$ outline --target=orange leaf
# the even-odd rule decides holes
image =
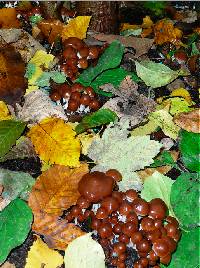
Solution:
[[[0,28],[20,28],[20,24],[17,18],[16,9],[14,8],[4,8],[0,9]]]
[[[24,78],[25,70],[25,65],[19,53],[15,51],[15,49],[11,46],[5,46],[7,47],[0,48],[0,99],[5,101],[6,103],[11,104],[15,103],[20,100],[20,99],[24,93],[27,86],[26,79]]]
[[[200,133],[200,122],[199,118],[200,114],[200,110],[199,109],[195,109],[195,110],[188,112],[183,113],[179,113],[178,115],[174,117],[174,122],[180,127],[185,130],[189,132]]]
[[[181,43],[180,38],[181,40],[182,35],[182,31],[175,27],[171,21],[164,19],[159,21],[155,24],[154,29],[155,38],[154,40],[156,44],[161,45],[164,43],[169,42],[174,44],[175,45],[180,45]]]
[[[63,23],[61,21],[57,20],[50,19],[48,20],[42,20],[37,26],[48,40],[51,43],[53,43],[56,39],[57,38],[61,36],[62,28],[63,30]]]
[[[75,239],[80,236],[84,234],[85,234],[81,229],[74,224],[72,223],[67,223],[67,221],[56,216],[50,215],[46,213],[38,213],[34,214],[34,223],[32,227],[32,230],[44,236],[44,239],[48,246],[51,248],[62,250],[65,250],[68,244]]]
[[[29,205],[32,209],[34,214],[41,210],[53,215],[61,215],[63,210],[67,209],[71,206],[75,204],[80,195],[77,189],[78,187],[78,183],[84,174],[88,173],[88,166],[86,163],[82,163],[79,168],[70,169],[69,167],[64,166],[56,165],[50,168],[39,176],[35,184],[32,189],[31,193],[29,197]]]

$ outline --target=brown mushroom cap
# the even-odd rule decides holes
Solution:
[[[105,175],[105,173],[96,171],[84,175],[80,181],[78,185],[78,190],[81,195],[91,202],[96,203],[103,199],[103,198],[108,196],[111,195],[113,188],[114,182],[113,178]]]

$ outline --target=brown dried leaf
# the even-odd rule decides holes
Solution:
[[[3,8],[1,9],[0,10],[0,28],[19,28],[20,26],[20,24],[17,18],[16,9],[14,8]]]
[[[181,113],[174,117],[174,122],[180,127],[185,130],[189,132],[200,133],[200,110],[198,109],[196,109],[189,112],[183,113]]]
[[[85,174],[89,171],[87,163],[83,163],[77,168],[70,168],[66,166],[55,165],[39,176],[35,184],[32,189],[28,202],[33,211],[34,215],[40,211],[43,211],[50,214],[55,215],[61,215],[63,210],[67,209],[71,206],[75,204],[80,195],[78,191],[78,183],[84,174]]]
[[[58,249],[61,250],[65,250],[68,244],[75,239],[80,236],[84,234],[85,234],[81,229],[74,224],[72,223],[67,223],[67,221],[56,216],[47,214],[47,213],[42,212],[38,212],[34,214],[34,223],[32,227],[32,230],[39,234],[43,235],[45,241],[49,247],[50,248]]]
[[[59,20],[51,19],[47,20],[43,20],[37,25],[38,27],[46,38],[47,38],[50,43],[53,43],[56,39],[56,38],[60,37],[63,29],[64,24]]]
[[[6,46],[8,47],[0,48],[0,100],[4,100],[5,102],[9,104],[13,104],[20,100],[24,93],[27,85],[26,80],[24,77],[25,71],[25,65],[19,53],[15,51],[15,49],[11,46]]]
[[[0,268],[14,268],[17,267],[13,264],[7,261],[2,265],[0,265]]]
[[[131,126],[134,126],[142,122],[146,115],[153,111],[154,111],[155,105],[156,105],[154,101],[153,100],[148,98],[142,94],[139,94],[137,90],[137,84],[133,81],[132,80],[130,76],[127,76],[121,83],[119,88],[115,89],[112,85],[108,84],[101,87],[103,90],[112,92],[114,94],[119,97],[110,99],[109,101],[104,104],[103,108],[108,108],[117,113],[118,117],[121,118],[126,118],[130,120]]]
[[[110,35],[100,34],[96,34],[91,36],[100,41],[105,41],[109,43],[109,44],[113,42],[114,40],[118,40],[126,47],[133,47],[136,51],[135,57],[137,58],[142,55],[148,52],[148,51],[151,47],[154,41],[153,39],[145,38],[132,37],[132,36],[125,37],[118,35]]]

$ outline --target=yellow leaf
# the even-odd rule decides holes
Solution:
[[[35,83],[43,73],[42,69],[38,66],[35,66],[35,71],[33,75],[28,81],[29,86],[32,86],[30,87],[29,88],[29,93],[31,88],[32,89],[31,91],[35,90],[36,89],[35,87]],[[26,92],[27,94],[27,91]]]
[[[48,54],[48,53],[42,50],[38,50],[34,55],[30,61],[28,62],[31,63],[32,63],[39,67],[42,66],[46,67],[44,68],[49,68],[51,62],[53,61],[54,57],[52,54]]]
[[[55,118],[47,118],[43,120],[37,125],[32,127],[28,133],[28,137],[30,137],[33,144],[37,153],[38,153],[41,160],[51,164],[67,165],[71,167],[78,167],[79,165],[80,149],[81,151],[80,143],[79,139],[75,138],[76,133],[73,130],[71,126],[70,126],[61,119]]]
[[[182,97],[186,100],[187,100],[190,105],[192,102],[191,96],[190,95],[188,91],[189,90],[187,90],[183,88],[179,88],[174,90],[173,91],[170,95],[170,96],[175,97]]]
[[[151,16],[147,16],[143,18],[143,22],[141,26],[143,27],[141,28],[151,28],[153,26],[153,22],[150,17]]]
[[[17,13],[15,8],[3,8],[1,9],[0,10],[0,22],[1,28],[20,28],[20,24],[17,18]]]
[[[12,119],[12,117],[9,113],[9,111],[6,104],[2,101],[0,101],[0,120],[7,120]]]
[[[71,20],[67,25],[63,27],[62,34],[62,39],[64,40],[70,37],[76,37],[80,39],[82,39],[86,38],[86,36],[87,28],[88,28],[91,17],[92,16],[77,16],[77,17]]]
[[[120,31],[123,31],[131,29],[135,30],[141,28],[141,26],[139,25],[134,25],[127,23],[123,23],[122,22]]]
[[[54,250],[49,248],[38,236],[36,241],[34,241],[34,242],[30,249],[29,253],[28,251],[28,256],[26,260],[26,263],[25,268],[39,268],[43,267],[48,268],[56,268],[61,267],[61,266],[63,263],[63,258],[61,254]]]
[[[83,134],[79,134],[78,137],[80,140],[81,144],[82,154],[87,155],[88,151],[88,150],[90,146],[93,141],[94,140],[99,138],[101,137],[97,134],[98,135],[94,134],[90,133],[92,134],[81,133]]]

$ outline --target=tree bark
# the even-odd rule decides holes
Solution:
[[[75,6],[78,13],[78,15],[91,15],[92,17],[91,21],[90,22],[89,31],[97,32],[101,32],[107,34],[117,34],[119,29],[118,14],[118,5],[117,1],[77,1],[76,3],[75,1]]]

